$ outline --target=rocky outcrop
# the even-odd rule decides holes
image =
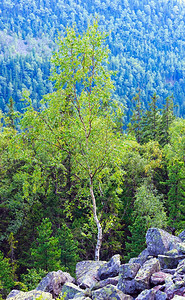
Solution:
[[[29,292],[24,292],[16,290],[14,290],[8,295],[7,299],[10,300],[27,300],[38,299],[51,300],[53,299],[52,294],[48,293],[49,292],[45,292],[34,290],[33,290]]]
[[[136,276],[135,277],[134,282],[135,280],[136,289],[142,291],[150,288],[150,279],[153,273],[160,271],[160,265],[159,260],[155,258],[151,258],[150,260],[146,261],[142,267],[139,270]]]
[[[48,293],[52,294],[53,298],[57,298],[58,296],[61,292],[63,286],[66,282],[75,283],[75,279],[68,273],[67,272],[63,272],[60,270],[56,272],[50,272],[43,278],[39,284],[36,289],[37,291],[50,292]]]
[[[100,280],[102,280],[110,277],[114,277],[118,275],[119,273],[120,263],[121,265],[120,259],[120,255],[118,254],[119,255],[114,255],[110,260],[109,262],[104,264],[104,265],[99,268],[98,272],[98,276]]]
[[[98,261],[83,261],[76,264],[76,271],[77,283],[80,287],[84,288],[88,288],[92,286],[94,286],[94,284],[98,282],[99,279],[98,272],[100,268],[101,267],[106,264],[106,262]]]
[[[111,285],[107,285],[107,286],[98,290],[92,292],[92,299],[95,300],[109,300],[113,299],[118,300],[132,300],[132,297],[128,295],[126,295],[117,288],[115,286]]]
[[[67,273],[61,271],[55,272],[51,272],[41,281],[36,290],[25,293],[15,290],[10,293],[7,299],[11,300],[20,299],[35,299],[41,297],[38,299],[53,299],[61,296],[65,300],[71,299],[82,300],[130,300],[134,299],[139,300],[185,300],[185,230],[177,237],[157,228],[152,228],[147,231],[146,238],[147,248],[137,257],[132,259],[127,263],[120,265],[120,255],[114,255],[108,262],[104,261],[83,261],[78,263],[76,267],[76,281]]]
[[[146,238],[146,242],[149,255],[157,256],[161,254],[162,255],[163,255],[168,251],[175,248],[178,243],[181,243],[181,239],[172,235],[161,229],[155,228],[151,228],[147,231]]]

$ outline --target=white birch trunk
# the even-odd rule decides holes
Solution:
[[[99,261],[100,255],[100,250],[102,242],[102,228],[97,216],[96,204],[96,200],[94,195],[93,186],[93,182],[91,177],[90,179],[90,191],[92,200],[93,208],[93,213],[94,219],[96,223],[98,231],[97,240],[96,248],[95,249],[95,261]]]

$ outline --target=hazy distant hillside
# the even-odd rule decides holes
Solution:
[[[20,110],[22,104],[19,104],[22,89],[26,88],[30,90],[32,99],[37,107],[41,95],[53,89],[47,79],[49,75],[49,58],[53,48],[56,35],[58,31],[64,33],[66,26],[76,22],[78,28],[82,30],[86,27],[89,20],[98,14],[100,27],[110,33],[108,43],[112,53],[110,60],[110,68],[117,71],[116,82],[116,93],[124,103],[126,99],[129,114],[132,107],[131,100],[138,87],[142,91],[141,96],[146,107],[151,95],[156,91],[160,97],[159,106],[163,104],[166,97],[174,93],[177,115],[185,115],[185,60],[184,56],[185,50],[185,6],[182,1],[172,0],[168,1],[164,0],[153,1],[145,0],[107,0],[103,1],[97,0],[18,0],[2,0],[0,4],[0,97],[0,107],[4,110],[10,95],[16,100],[17,106]]]

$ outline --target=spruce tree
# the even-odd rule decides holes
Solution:
[[[65,268],[65,270],[70,272],[70,273],[74,275],[75,274],[75,270],[76,264],[77,263],[79,259],[78,252],[78,245],[77,241],[74,240],[73,235],[71,231],[66,224],[62,224],[62,226],[58,229],[57,236],[58,238],[61,251],[60,262],[61,260],[61,266]]]
[[[58,270],[60,267],[60,260],[61,250],[60,250],[58,238],[52,236],[52,224],[49,220],[48,218],[44,218],[42,221],[41,225],[37,228],[38,238],[37,236],[35,244],[31,250],[31,255],[33,262],[33,266],[35,266],[36,270],[42,269],[47,271],[51,271]]]

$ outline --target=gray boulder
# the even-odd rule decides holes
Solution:
[[[168,277],[171,277],[172,279],[172,275],[170,274],[165,273],[161,271],[160,271],[158,272],[157,272],[153,274],[152,275],[150,279],[151,283],[154,285],[160,285],[165,283],[165,279]]]
[[[177,249],[173,249],[171,250],[170,250],[164,253],[164,255],[171,257],[174,257],[179,255],[179,251]]]
[[[166,293],[162,292],[163,291],[158,290],[155,295],[155,300],[166,300],[167,298],[167,297]]]
[[[119,270],[121,262],[120,261],[120,255],[118,254],[112,257],[109,262],[105,263],[104,265],[99,268],[98,272],[98,276],[100,279],[101,280],[111,277],[115,277],[116,276],[119,274]]]
[[[177,248],[180,254],[185,254],[185,242],[181,243],[179,243],[177,244]]]
[[[174,256],[162,255],[158,255],[158,258],[162,269],[172,269],[176,268],[180,261],[185,258],[185,256],[180,255]]]
[[[155,291],[151,289],[152,290],[145,289],[147,290],[142,291],[137,297],[136,300],[154,300],[155,298]]]
[[[140,264],[136,263],[127,263],[129,264],[124,264],[120,266],[119,279],[117,287],[123,292],[123,293],[132,295],[135,294],[136,290],[136,284],[134,279],[137,273],[141,266]]]
[[[164,291],[167,295],[167,298],[172,299],[174,295],[175,285],[173,281],[173,278],[171,277],[167,277],[165,280],[165,287]]]
[[[136,263],[126,263],[128,264],[124,264],[120,266],[119,274],[119,278],[124,279],[131,279],[135,278],[136,275],[141,266],[140,264]]]
[[[60,294],[60,298],[61,296],[62,298],[67,300],[69,299],[73,299],[77,293],[82,293],[81,296],[83,295],[85,296],[82,289],[81,289],[76,285],[72,283],[65,283],[62,288],[62,290]]]
[[[15,290],[14,290],[8,295],[7,299],[10,300],[31,300],[35,299],[34,300],[40,297],[41,298],[45,300],[52,300],[53,298],[51,294],[47,292],[40,291],[34,290],[28,292],[24,292],[20,291],[19,292],[15,292]]]
[[[185,275],[185,259],[184,259],[180,261],[176,269],[176,271],[174,275],[174,276],[178,275],[176,274]]]
[[[79,300],[93,300],[90,298],[85,296],[79,295],[81,294],[76,294],[74,298],[72,299]]]
[[[181,242],[181,239],[178,237],[176,237],[161,229],[155,228],[151,228],[147,230],[146,239],[147,247],[149,254],[149,255],[158,256],[159,254],[164,255],[165,252],[170,250],[174,248],[176,248],[176,244]]]
[[[147,260],[149,256],[149,252],[147,248],[143,250],[137,258],[131,258],[129,261],[129,263],[140,263],[138,264],[143,265]]]
[[[105,286],[109,285],[109,284],[117,286],[119,278],[118,276],[113,278],[108,278],[104,280],[100,281],[96,283],[95,284],[95,285],[91,287],[92,290],[96,290],[104,287]]]
[[[98,273],[99,268],[103,266],[106,262],[100,261],[82,261],[76,264],[76,271],[77,283],[80,287],[84,288],[88,288],[92,286],[94,286],[94,284],[98,282],[99,278]]]
[[[92,292],[92,299],[95,300],[130,300],[134,299],[129,295],[126,295],[123,293],[118,289],[114,286],[113,285],[109,285],[105,287],[102,287],[104,288]]]
[[[48,292],[52,294],[54,298],[57,298],[60,293],[62,289],[62,286],[67,282],[75,282],[75,279],[68,273],[67,273],[60,270],[56,272],[55,271],[51,272],[50,272],[43,278],[35,290],[40,291]]]
[[[185,230],[184,230],[179,234],[179,237],[184,243],[185,239]]]
[[[20,293],[20,290],[14,290],[16,289],[13,290],[8,294],[7,299],[13,297],[14,297]]]
[[[160,271],[160,264],[158,260],[159,259],[153,258],[148,261],[146,261],[142,267],[139,270],[134,280],[136,284],[137,289],[141,291],[150,288],[150,278],[153,273]]]
[[[118,282],[117,288],[123,292],[124,294],[128,294],[132,295],[136,294],[137,290],[136,283],[134,279],[130,280],[126,279],[120,279]]]

